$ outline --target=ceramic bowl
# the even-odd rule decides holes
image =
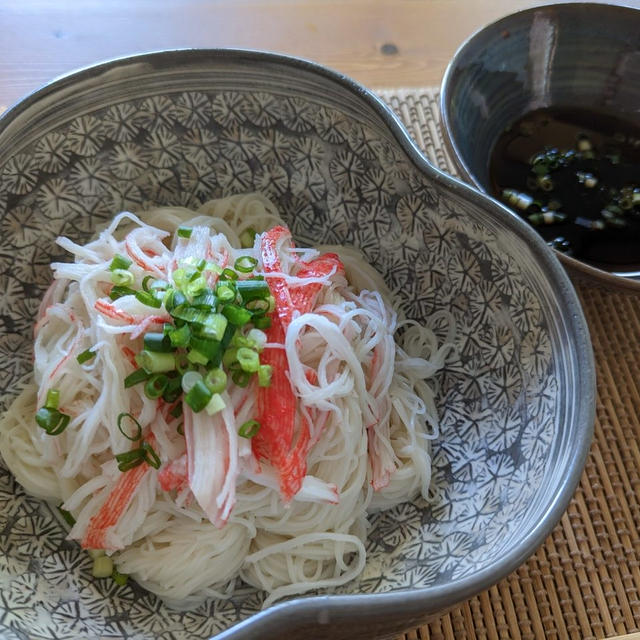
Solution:
[[[571,283],[555,257],[537,235],[501,205],[430,166],[392,114],[373,94],[346,78],[309,62],[258,52],[189,50],[151,54],[109,62],[59,79],[22,101],[0,118],[0,164],[1,398],[5,407],[30,365],[32,321],[50,277],[49,261],[63,257],[53,241],[59,233],[83,242],[116,212],[167,204],[195,207],[208,198],[257,189],[269,195],[283,213],[299,243],[345,243],[359,247],[383,275],[408,316],[424,321],[443,310],[455,322],[456,348],[440,378],[437,398],[442,433],[434,448],[433,479],[436,497],[430,504],[418,500],[372,516],[366,569],[355,581],[335,591],[295,598],[261,611],[262,594],[243,586],[230,601],[211,601],[191,612],[174,612],[134,583],[119,588],[109,580],[90,579],[90,558],[67,540],[50,507],[26,495],[7,470],[0,469],[0,560],[2,564],[0,634],[4,637],[72,638],[117,637],[160,640],[219,638],[381,638],[398,634],[482,590],[515,569],[541,544],[565,509],[580,476],[590,442],[594,413],[594,367],[587,328]]]
[[[528,112],[543,107],[580,107],[611,110],[627,121],[640,125],[640,10],[629,7],[579,2],[536,7],[509,15],[480,30],[461,45],[448,66],[441,87],[441,109],[444,134],[453,158],[462,176],[482,191],[490,193],[489,159],[494,146],[503,130]],[[640,292],[640,272],[610,273],[558,252],[560,258],[571,274],[607,286]]]

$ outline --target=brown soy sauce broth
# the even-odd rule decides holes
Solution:
[[[612,271],[628,271],[640,268],[640,127],[604,111],[570,108],[545,108],[530,112],[503,132],[493,149],[490,162],[490,172],[493,194],[507,204],[532,225],[551,246],[567,254],[601,268]]]

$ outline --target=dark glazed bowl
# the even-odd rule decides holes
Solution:
[[[118,211],[170,204],[194,207],[209,198],[255,189],[265,192],[279,207],[299,242],[356,244],[384,277],[408,316],[424,321],[443,311],[455,324],[456,355],[447,362],[436,398],[442,430],[433,450],[433,482],[437,497],[429,503],[418,500],[372,516],[364,573],[333,593],[296,598],[261,611],[262,594],[244,586],[229,600],[208,602],[194,611],[174,612],[132,582],[123,587],[90,578],[91,560],[65,537],[50,507],[28,496],[0,464],[0,557],[2,565],[0,633],[3,637],[118,637],[161,640],[203,639],[219,633],[224,640],[287,638],[379,638],[393,636],[491,585],[519,566],[540,545],[565,510],[581,474],[591,438],[594,415],[594,366],[587,327],[575,293],[564,270],[542,240],[506,208],[430,166],[387,107],[360,85],[312,63],[266,53],[218,50],[162,52],[113,61],[61,78],[22,101],[0,118],[0,356],[0,408],[7,405],[30,366],[32,318],[50,279],[49,261],[63,257],[54,242],[59,233],[83,242]]]
[[[445,139],[462,176],[484,192],[490,193],[489,160],[494,145],[505,128],[528,112],[538,108],[554,106],[600,108],[614,111],[627,121],[640,125],[640,10],[629,7],[580,2],[537,7],[509,15],[476,32],[459,48],[448,67],[441,86],[441,110]],[[610,273],[558,252],[559,257],[572,275],[608,286],[640,292],[639,272]]]

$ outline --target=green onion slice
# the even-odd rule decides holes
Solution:
[[[156,297],[149,292],[145,291],[135,291],[135,297],[142,303],[148,306],[155,308],[160,308],[162,305],[162,300]]]
[[[222,308],[222,313],[227,320],[232,324],[236,326],[242,326],[251,320],[252,315],[250,311],[237,305],[231,304],[227,304]]]
[[[254,229],[250,227],[241,233],[239,238],[242,248],[249,248],[253,247],[257,233]]]
[[[135,385],[148,379],[150,374],[142,368],[136,370],[127,376],[124,380],[124,387],[129,388]]]
[[[129,440],[134,442],[140,440],[142,436],[142,427],[136,418],[132,414],[127,412],[123,412],[118,415],[117,419],[117,423],[118,429],[122,434],[125,437]],[[126,432],[122,424],[126,417],[127,418],[132,421],[135,427],[135,430],[132,435]]]
[[[175,370],[176,365],[176,361],[173,353],[169,353],[153,352],[145,349],[136,356],[136,362],[149,373],[164,373]]]
[[[202,380],[198,380],[184,397],[185,401],[195,413],[202,411],[207,405],[213,394]]]
[[[63,508],[61,504],[57,508],[62,517],[69,526],[74,526],[76,522],[76,521],[72,514],[68,511]]]
[[[227,375],[223,369],[219,368],[214,368],[207,373],[204,380],[208,388],[215,394],[222,393],[226,389],[227,383]]]
[[[234,269],[242,273],[251,273],[257,265],[258,263],[257,259],[251,256],[242,256],[237,258],[234,264]]]
[[[237,351],[237,359],[242,370],[249,373],[253,373],[258,371],[260,365],[259,356],[257,352],[247,347],[240,347]]]
[[[88,361],[95,357],[96,353],[96,352],[90,349],[87,349],[79,354],[76,359],[79,364],[83,364]]]
[[[144,441],[141,446],[141,450],[143,451],[144,461],[152,467],[156,469],[159,469],[161,465],[161,461],[158,455],[153,448],[148,442]]]
[[[168,385],[168,377],[164,374],[155,374],[149,379],[145,385],[145,394],[151,399],[157,399],[163,395]]]
[[[36,413],[35,419],[37,424],[46,431],[48,435],[56,436],[61,434],[67,427],[70,421],[70,416],[62,413],[56,409],[52,409],[45,407],[41,407]]]
[[[109,270],[114,271],[117,269],[127,270],[133,263],[132,260],[127,257],[120,254],[115,254],[110,265]]]
[[[177,233],[178,237],[185,238],[190,238],[192,234],[192,227],[181,226],[177,229]]]
[[[49,389],[47,392],[45,404],[45,408],[53,410],[57,410],[59,406],[60,391],[57,389]]]
[[[152,352],[163,353],[168,353],[173,350],[173,346],[170,337],[161,332],[149,332],[144,335],[144,349]]]
[[[140,448],[115,455],[115,458],[118,463],[118,469],[122,472],[130,470],[143,463],[145,459],[145,452]]]
[[[256,435],[260,428],[260,423],[256,420],[250,420],[243,423],[238,430],[238,435],[245,438],[250,438]]]

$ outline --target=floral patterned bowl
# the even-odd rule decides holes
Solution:
[[[448,311],[456,325],[456,352],[442,374],[437,398],[443,431],[435,446],[433,467],[436,498],[432,502],[414,501],[371,517],[367,565],[359,579],[333,592],[296,598],[260,612],[260,593],[242,587],[231,600],[209,602],[194,611],[174,612],[133,583],[120,588],[110,581],[91,579],[89,557],[68,541],[50,506],[26,495],[7,470],[0,466],[0,634],[4,638],[125,638],[170,640],[218,637],[223,639],[268,638],[367,638],[391,636],[476,593],[512,571],[541,544],[566,507],[580,475],[590,441],[594,416],[594,369],[587,328],[573,288],[557,260],[536,234],[500,205],[430,166],[389,110],[368,91],[348,79],[308,62],[264,53],[220,50],[161,52],[110,62],[61,78],[22,101],[0,118],[0,393],[5,408],[30,366],[32,320],[50,277],[49,261],[63,257],[53,241],[60,233],[82,242],[117,211],[170,203],[194,207],[208,198],[258,189],[278,203],[299,242],[356,244],[385,278],[409,316],[427,321],[438,311]]]

